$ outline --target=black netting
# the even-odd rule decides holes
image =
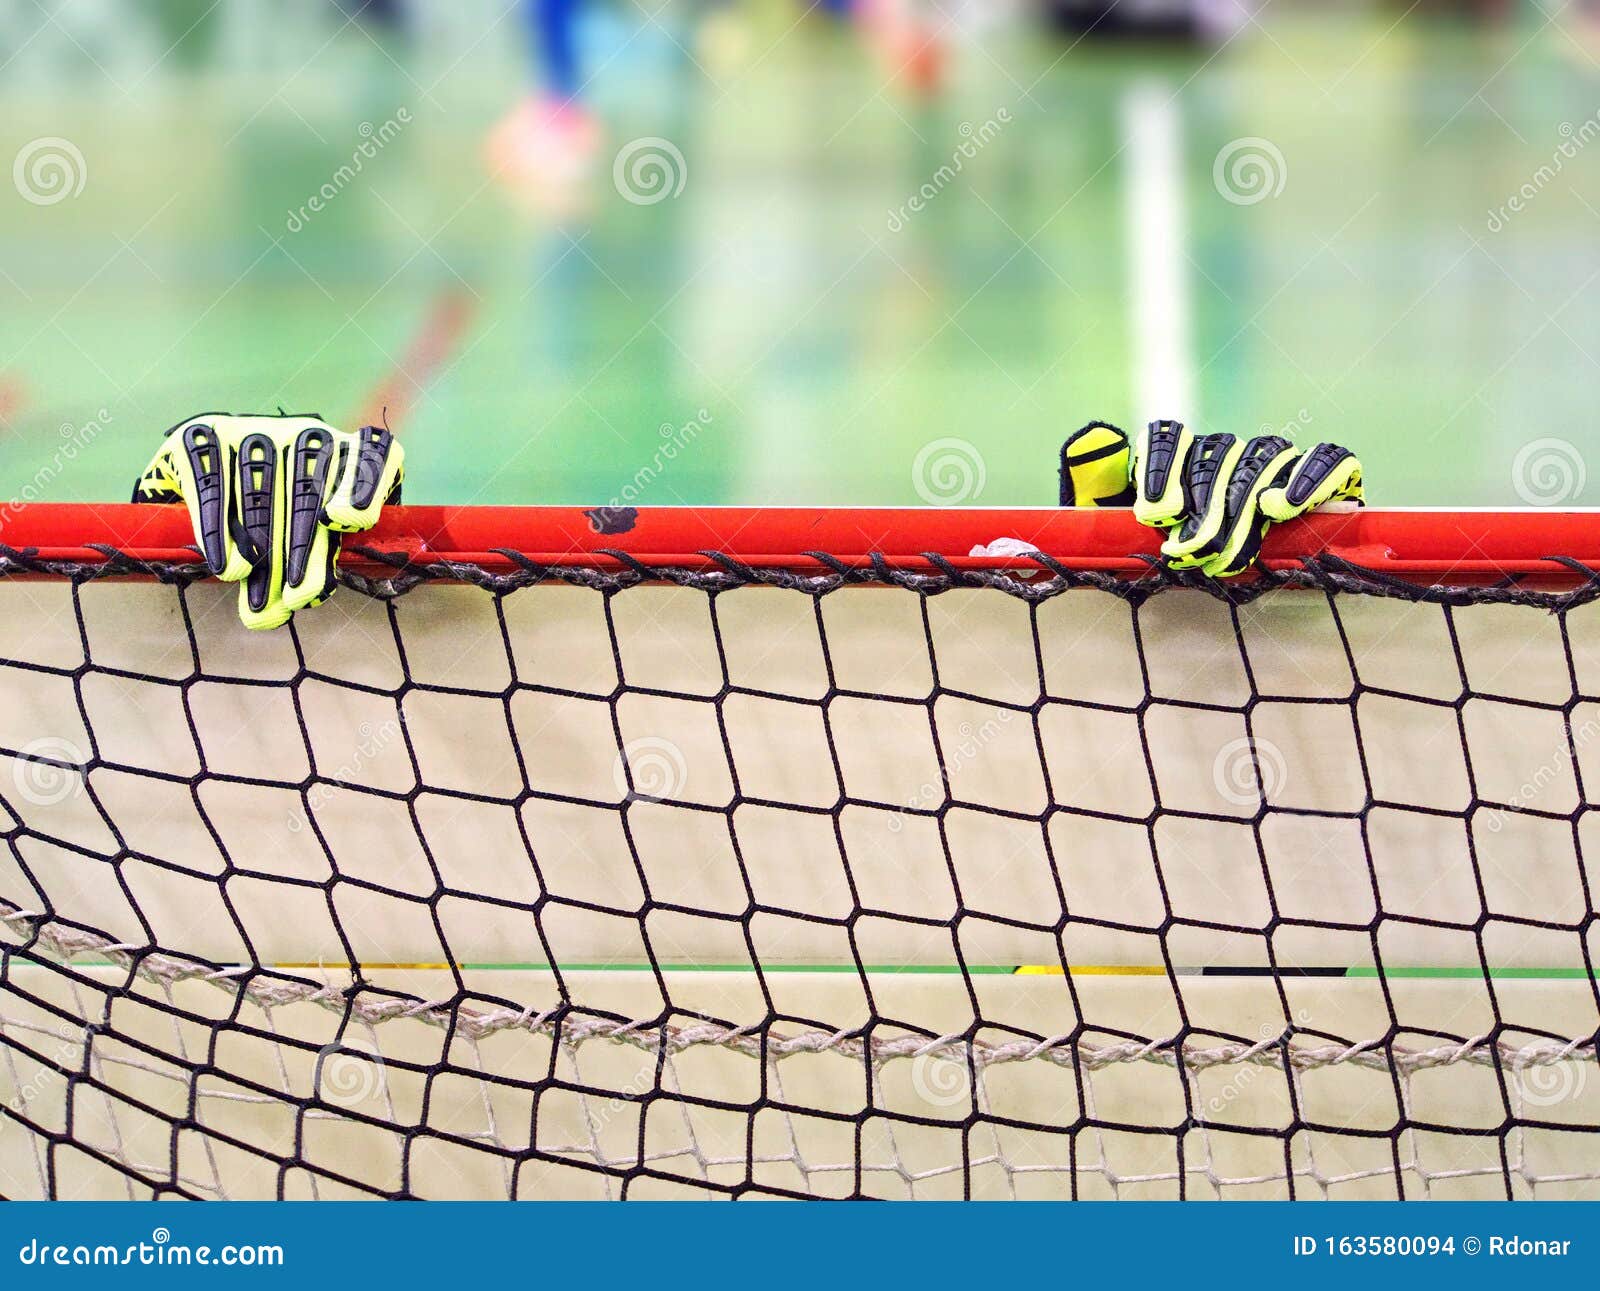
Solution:
[[[707,571],[567,568],[392,564],[388,580],[345,574],[346,592],[277,635],[249,638],[233,622],[232,595],[189,568],[53,563],[0,551],[0,1193],[10,1196],[1532,1197],[1600,1195],[1596,896],[1588,873],[1600,708],[1600,629],[1589,570],[1576,591],[1414,586],[1333,560],[1229,588],[1159,572],[1128,581],[1029,557],[1030,574],[847,567],[820,555],[818,575],[759,569],[719,556]]]

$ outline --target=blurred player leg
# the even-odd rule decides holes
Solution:
[[[486,143],[487,161],[496,174],[518,184],[570,185],[588,174],[601,141],[600,126],[583,101],[584,79],[578,49],[577,28],[583,0],[522,0],[521,7],[537,78],[537,88],[513,108],[492,130]]]
[[[942,3],[956,3],[960,0],[823,0],[822,8],[841,16],[849,15],[858,23],[877,52],[888,74],[903,81],[918,96],[931,97],[942,88],[945,68],[944,20],[940,12]]]
[[[336,6],[353,20],[381,29],[395,29],[401,27],[404,16],[402,0],[336,0]]]
[[[334,0],[334,8],[343,14],[349,23],[361,28],[374,48],[386,52],[394,59],[405,57],[400,51],[411,35],[409,28],[416,0]]]

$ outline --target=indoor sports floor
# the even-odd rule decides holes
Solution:
[[[589,178],[553,204],[510,191],[484,165],[482,139],[528,84],[525,38],[507,0],[422,4],[410,34],[351,24],[326,2],[20,3],[0,13],[0,153],[8,163],[39,140],[67,140],[81,157],[67,194],[36,202],[0,185],[0,463],[44,501],[122,499],[163,429],[198,409],[317,411],[347,425],[386,407],[409,452],[408,500],[465,503],[1049,503],[1059,442],[1082,420],[1178,415],[1208,429],[1278,428],[1359,448],[1376,502],[1424,505],[1583,504],[1600,350],[1600,139],[1600,35],[1559,4],[1525,5],[1498,27],[1360,5],[1332,14],[1281,1],[1220,51],[1077,45],[1014,17],[951,26],[943,89],[921,96],[874,61],[854,32],[790,0],[750,0],[706,15],[684,0],[595,5],[584,26],[591,102],[607,133]],[[613,158],[639,140],[666,140],[682,155],[681,191],[646,204],[624,200],[613,183]],[[1541,435],[1559,440],[1565,478],[1530,500],[1517,455]],[[334,179],[370,135],[375,143],[348,182]],[[336,193],[318,212],[305,204],[330,182]]]

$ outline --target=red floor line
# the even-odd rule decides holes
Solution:
[[[347,423],[354,426],[385,425],[395,432],[403,428],[419,395],[426,390],[458,348],[475,312],[475,302],[464,289],[454,289],[439,294],[432,302],[420,328],[401,359],[364,398],[357,416]]]
[[[4,372],[0,372],[0,428],[8,429],[28,403],[26,389],[20,378]]]

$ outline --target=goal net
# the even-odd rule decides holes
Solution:
[[[1595,790],[1600,770],[1600,629],[1592,516],[1378,512],[1317,517],[1274,533],[1266,575],[1222,589],[1152,569],[1152,538],[1124,513],[1041,511],[733,511],[398,508],[347,562],[340,594],[276,634],[246,634],[228,588],[202,576],[181,509],[29,507],[8,516],[0,540],[0,1195],[28,1198],[266,1197],[1507,1198],[1600,1196]]]

